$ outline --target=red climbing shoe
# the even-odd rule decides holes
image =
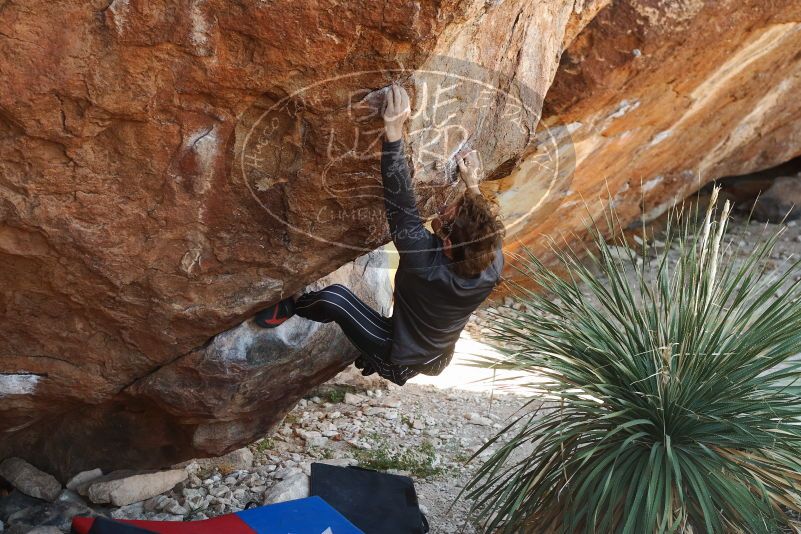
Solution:
[[[264,328],[274,328],[278,326],[294,315],[295,309],[294,299],[287,298],[274,305],[259,312],[255,315],[254,320],[256,324]]]

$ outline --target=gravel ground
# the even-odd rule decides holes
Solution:
[[[169,492],[144,502],[113,510],[116,518],[152,518],[165,520],[202,519],[271,501],[282,492],[279,485],[282,480],[290,480],[300,473],[309,474],[311,462],[321,461],[344,465],[357,465],[410,476],[414,479],[421,508],[428,518],[432,533],[478,532],[468,518],[469,502],[461,498],[449,509],[477,465],[476,461],[465,464],[468,457],[482,446],[522,404],[523,398],[517,395],[443,389],[427,384],[409,384],[400,388],[389,383],[389,389],[371,389],[354,393],[331,387],[324,395],[302,400],[286,417],[275,433],[249,446],[254,455],[253,467],[229,472],[224,467],[197,471],[188,481]]]

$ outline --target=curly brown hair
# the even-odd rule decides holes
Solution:
[[[452,262],[449,266],[454,273],[465,278],[475,278],[492,263],[495,255],[495,251],[500,244],[505,232],[504,227],[491,205],[482,195],[468,190],[463,196],[459,204],[457,213],[453,220],[447,225],[446,231],[451,240]]]

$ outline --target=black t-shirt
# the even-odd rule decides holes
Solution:
[[[494,262],[477,277],[468,279],[455,275],[448,266],[450,261],[443,253],[441,240],[425,228],[418,212],[408,166],[403,151],[402,141],[383,142],[381,165],[386,211],[392,239],[400,255],[399,265],[395,278],[393,321],[393,343],[389,360],[398,365],[426,365],[443,356],[449,356],[471,314],[489,295],[500,279],[504,261],[501,247],[497,248]]]

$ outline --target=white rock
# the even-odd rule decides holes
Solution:
[[[299,468],[293,467],[284,468],[277,470],[274,474],[275,479],[285,479],[290,478],[302,472]]]
[[[322,448],[326,447],[329,443],[328,437],[322,436],[318,436],[307,439],[306,443],[307,447],[314,448]]]
[[[131,504],[112,510],[111,517],[115,519],[143,519],[145,510],[143,501]]]
[[[270,504],[292,500],[304,498],[309,496],[309,477],[303,473],[297,473],[277,483],[266,491],[263,504]]]
[[[343,458],[327,459],[319,460],[315,463],[342,467],[346,467],[354,465],[358,465],[358,461],[353,458],[345,457],[347,458]]]
[[[344,398],[344,403],[351,405],[356,405],[364,403],[367,399],[360,395],[347,392],[346,391]]]
[[[470,412],[472,413],[465,414],[465,418],[467,419],[469,423],[482,426],[491,426],[493,423],[493,421],[487,417],[482,416],[474,412]]]
[[[220,486],[214,487],[209,491],[209,494],[215,497],[220,498],[228,498],[231,494],[231,489],[226,486]]]
[[[164,495],[158,495],[143,501],[144,507],[145,512],[152,512],[157,511],[162,509],[165,504],[164,504],[169,498]]]
[[[301,428],[297,428],[295,431],[297,435],[307,441],[313,438],[321,437],[322,436],[321,432],[312,430],[308,430]]]
[[[247,474],[240,479],[240,483],[249,486],[253,485],[258,484],[261,479],[261,477],[255,472]]]
[[[196,472],[199,470],[210,470],[217,468],[224,467],[229,470],[246,470],[251,468],[253,464],[254,455],[247,447],[238,449],[219,457],[195,459],[172,466],[175,469],[181,468],[185,469],[189,472]]]
[[[73,476],[66,484],[66,488],[80,493],[79,488],[102,476],[103,474],[100,468],[96,468],[91,470],[83,471]]]
[[[123,506],[146,499],[167,491],[186,479],[188,475],[184,469],[175,469],[173,470],[139,474],[106,480],[97,481],[90,484],[88,490],[89,499],[93,502],[99,504],[111,503],[117,506]]]
[[[151,520],[156,521],[183,521],[183,516],[179,515],[175,515],[167,513],[159,513],[151,517]]]
[[[157,510],[164,510],[169,507],[175,504],[179,504],[177,500],[171,497],[163,495],[156,497],[165,497],[159,500],[158,499]]]
[[[190,475],[196,475],[201,469],[201,467],[199,463],[193,460],[188,463],[184,468]]]
[[[185,515],[189,512],[185,507],[180,505],[178,502],[173,499],[163,510],[168,513],[175,515],[179,515],[181,516]]]
[[[184,488],[183,492],[184,498],[183,506],[190,510],[197,510],[206,508],[209,504],[210,498],[206,493],[205,490]]]

